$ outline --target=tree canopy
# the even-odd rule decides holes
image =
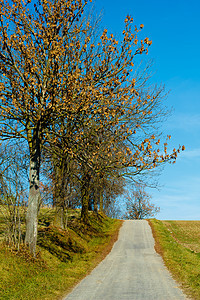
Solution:
[[[104,188],[102,184],[103,179],[108,181],[121,176],[134,176],[156,167],[166,161],[176,160],[178,149],[169,154],[167,152],[167,142],[160,146],[159,134],[155,133],[155,124],[161,121],[167,112],[162,104],[163,89],[148,85],[148,73],[144,69],[139,77],[134,69],[137,57],[148,52],[148,48],[152,42],[147,38],[140,40],[139,35],[144,25],[133,26],[133,20],[130,16],[126,17],[122,34],[123,38],[119,41],[105,29],[100,33],[98,22],[92,18],[87,18],[85,14],[85,8],[89,5],[87,1],[75,0],[46,0],[32,1],[14,0],[10,1],[0,0],[0,134],[2,140],[13,139],[25,140],[28,144],[30,165],[29,170],[29,195],[26,225],[26,242],[34,255],[37,238],[37,221],[40,198],[40,175],[42,158],[47,153],[54,170],[54,182],[56,189],[63,189],[63,183],[76,178],[80,189],[82,212],[82,221],[87,222],[88,207],[90,197],[96,183],[99,187],[97,194],[101,197]],[[62,206],[64,202],[64,196],[56,203]]]

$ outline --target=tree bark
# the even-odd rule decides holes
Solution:
[[[61,229],[66,229],[67,227],[67,209],[64,204],[59,206],[58,205],[56,206],[55,217],[53,222],[54,226],[57,226],[63,228]]]
[[[58,165],[57,167],[55,161],[53,161],[54,165],[55,178],[54,193],[54,207],[56,207],[54,223],[55,226],[58,226],[62,228],[62,229],[66,229],[67,219],[67,208],[65,198],[66,200],[66,192],[67,178],[64,176],[68,175],[65,169],[66,165],[66,163],[62,158],[59,163],[60,163],[58,168]]]
[[[95,185],[97,186],[94,186],[94,212],[97,216],[98,214],[98,206],[99,192],[99,186]]]
[[[39,206],[40,196],[39,183],[40,161],[41,157],[40,148],[40,144],[36,140],[35,146],[31,149],[30,150],[30,160],[29,181],[29,192],[28,205],[26,219],[26,229],[25,242],[29,247],[31,253],[35,256],[36,254],[37,233],[38,231],[38,216]]]
[[[97,216],[98,214],[98,204],[97,197],[98,199],[97,195],[95,195],[94,200],[94,211]]]
[[[99,198],[100,204],[99,211],[102,212],[103,212],[103,192],[102,188],[100,188],[99,193]]]

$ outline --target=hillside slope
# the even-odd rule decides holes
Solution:
[[[111,249],[118,235],[118,232],[122,222],[118,220],[111,219],[102,214],[97,217],[92,213],[90,213],[90,225],[86,226],[80,223],[80,218],[78,210],[70,212],[67,230],[63,230],[57,227],[51,225],[52,213],[47,210],[42,210],[40,216],[39,227],[38,244],[37,259],[32,258],[25,247],[21,247],[19,251],[13,248],[8,248],[2,241],[0,245],[0,299],[7,299],[11,300],[18,299],[34,300],[41,299],[58,299],[73,287],[76,283],[90,272],[107,254]]]

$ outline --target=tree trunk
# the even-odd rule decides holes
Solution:
[[[98,214],[98,206],[99,192],[99,186],[96,185],[94,188],[94,212],[97,216]]]
[[[36,142],[35,150],[31,149],[30,152],[30,161],[29,182],[29,191],[28,206],[26,218],[26,229],[25,242],[29,247],[31,253],[35,256],[36,254],[36,249],[38,225],[38,217],[39,205],[40,197],[39,182],[40,160],[41,156],[40,151],[40,144]]]
[[[57,226],[63,228],[61,229],[66,229],[67,227],[67,209],[64,204],[59,206],[58,205],[56,206],[55,217],[53,222],[54,226]]]
[[[93,194],[92,196],[90,193],[89,198],[88,210],[91,211],[93,210],[93,197],[92,199]]]
[[[88,216],[89,205],[90,187],[90,176],[87,174],[84,179],[83,184],[82,182],[81,195],[82,206],[81,215],[81,219],[84,224],[88,224],[89,222],[89,214]]]
[[[58,226],[62,228],[62,229],[66,229],[67,219],[67,208],[65,198],[66,200],[66,190],[67,178],[65,177],[66,173],[65,166],[65,161],[61,158],[59,167],[55,165],[54,169],[55,175],[54,195],[54,207],[56,207],[54,223],[55,226]]]
[[[82,206],[81,215],[81,219],[84,224],[88,224],[89,222],[88,207],[89,195],[84,195],[86,196],[82,197]]]
[[[99,207],[100,212],[103,212],[103,192],[102,188],[100,188],[99,193],[100,209]]]
[[[94,200],[94,211],[97,216],[98,214],[98,204],[97,197],[98,199],[97,195],[95,195]]]

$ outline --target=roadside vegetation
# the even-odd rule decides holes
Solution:
[[[117,238],[119,229],[122,223],[121,221],[109,218],[103,214],[99,214],[98,218],[91,211],[89,214],[90,225],[86,225],[80,222],[81,210],[70,210],[68,214],[68,229],[64,230],[51,224],[55,216],[55,211],[47,208],[42,208],[39,215],[38,244],[36,258],[32,256],[24,245],[20,245],[19,250],[15,247],[9,247],[5,244],[3,216],[0,213],[0,226],[1,230],[0,241],[0,299],[18,300],[23,299],[29,300],[46,299],[60,299],[70,291],[74,285],[84,277],[108,254]],[[22,231],[22,235],[26,232]]]
[[[163,257],[165,264],[172,274],[174,278],[181,286],[186,294],[195,300],[200,299],[200,221],[160,221],[152,218],[149,222],[151,226],[156,243],[155,244],[155,248],[158,253]]]

